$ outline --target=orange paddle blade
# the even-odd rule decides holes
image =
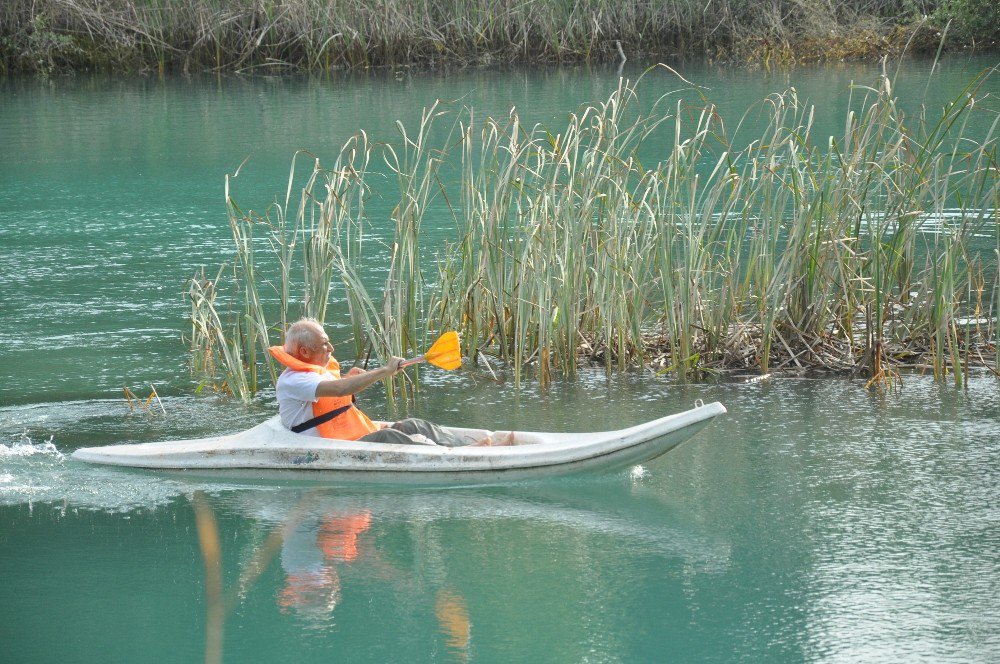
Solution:
[[[440,368],[447,370],[453,370],[459,368],[462,364],[458,333],[454,331],[449,331],[441,335],[438,339],[424,355],[424,359],[428,362]]]

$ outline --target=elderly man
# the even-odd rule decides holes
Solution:
[[[281,423],[296,433],[338,439],[410,444],[437,444],[451,447],[466,444],[449,433],[428,421],[410,418],[386,426],[373,423],[354,403],[354,395],[372,385],[401,371],[402,358],[392,356],[383,367],[369,371],[354,367],[341,377],[339,364],[333,357],[334,346],[320,324],[313,319],[303,318],[288,328],[284,347],[275,346],[270,349],[273,356],[286,367],[275,385]]]

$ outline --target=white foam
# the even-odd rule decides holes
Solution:
[[[64,458],[64,456],[56,447],[53,443],[53,437],[42,443],[33,443],[27,434],[22,434],[20,441],[9,445],[4,444],[0,444],[0,458],[21,457],[28,457],[38,455],[45,455],[54,457],[58,459]]]

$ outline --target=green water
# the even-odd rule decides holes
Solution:
[[[202,661],[208,636],[205,573],[191,500],[198,491],[218,522],[225,589],[236,591],[222,631],[225,662],[401,661],[548,662],[769,661],[995,661],[1000,658],[1000,382],[975,376],[966,392],[911,375],[898,395],[870,395],[857,380],[782,380],[682,386],[657,377],[584,371],[579,380],[517,390],[477,372],[428,373],[414,413],[442,422],[496,428],[581,431],[617,428],[690,407],[697,399],[722,401],[730,412],[689,443],[640,469],[622,473],[484,488],[408,489],[241,483],[90,467],[67,458],[78,446],[201,436],[244,428],[275,412],[266,392],[250,409],[194,392],[185,366],[183,281],[200,266],[215,266],[229,255],[222,178],[250,155],[237,183],[242,204],[260,208],[283,189],[292,152],[305,147],[326,158],[357,128],[391,140],[396,119],[411,124],[434,98],[460,99],[484,114],[505,115],[512,104],[533,121],[557,124],[582,103],[606,98],[617,82],[615,69],[355,76],[331,79],[7,80],[0,87],[0,401],[0,662]],[[684,67],[734,123],[752,102],[790,85],[817,102],[819,134],[841,131],[849,82],[872,82],[876,70],[855,65],[774,75]],[[992,60],[907,64],[897,83],[904,105],[943,104]],[[124,383],[145,396],[152,382],[163,396],[166,415],[130,414],[120,392]],[[270,533],[284,527],[287,535],[251,584],[238,581]],[[373,416],[393,416],[376,390],[364,395]],[[663,76],[650,82],[650,97],[678,86]],[[383,219],[393,202],[376,196],[368,210]],[[430,241],[447,237],[451,220],[443,215]],[[333,317],[330,336],[346,334],[346,321]]]

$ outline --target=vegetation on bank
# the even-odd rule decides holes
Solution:
[[[378,144],[362,133],[350,138],[330,168],[315,160],[305,185],[298,189],[295,160],[285,196],[263,214],[243,211],[226,189],[236,260],[212,280],[198,274],[191,282],[192,347],[199,372],[224,374],[226,387],[247,400],[257,389],[257,371],[270,366],[265,347],[281,341],[281,329],[300,313],[324,320],[334,280],[342,282],[353,325],[356,358],[420,353],[440,330],[457,329],[471,362],[495,358],[519,382],[527,371],[544,383],[556,372],[571,376],[583,360],[613,369],[639,365],[686,380],[729,370],[761,372],[815,368],[866,375],[877,386],[896,386],[901,367],[918,367],[961,386],[971,365],[998,371],[1000,165],[997,156],[999,118],[990,114],[985,135],[968,130],[973,113],[990,113],[975,104],[979,78],[945,108],[906,117],[893,96],[891,80],[884,76],[871,87],[855,86],[842,135],[816,136],[812,126],[813,110],[791,90],[764,99],[751,111],[768,117],[766,129],[750,137],[724,124],[708,99],[693,107],[668,94],[643,109],[635,86],[624,81],[606,102],[586,107],[559,130],[524,126],[517,114],[481,120],[466,109],[456,112],[444,141],[430,141],[434,126],[449,122],[449,108],[428,107],[418,128],[400,126],[400,144]],[[371,178],[380,168],[397,181],[398,193],[379,192],[397,202],[388,223],[389,256],[380,255],[365,208]],[[423,221],[446,210],[454,219],[458,235],[428,272]],[[646,165],[638,156],[644,143],[664,144],[661,162]],[[380,293],[370,289],[374,274],[389,264]],[[395,388],[405,393],[410,387],[401,376]]]
[[[87,69],[151,72],[212,70],[268,73],[339,68],[451,64],[489,64],[619,60],[623,56],[706,55],[717,60],[786,64],[802,59],[857,58],[896,54],[906,49],[936,51],[945,36],[949,47],[996,48],[1000,33],[1000,8],[991,0],[850,0],[842,3],[819,0],[720,0],[708,3],[691,0],[559,0],[512,3],[495,0],[171,0],[7,0],[0,4],[0,65],[4,71],[48,72]]]

